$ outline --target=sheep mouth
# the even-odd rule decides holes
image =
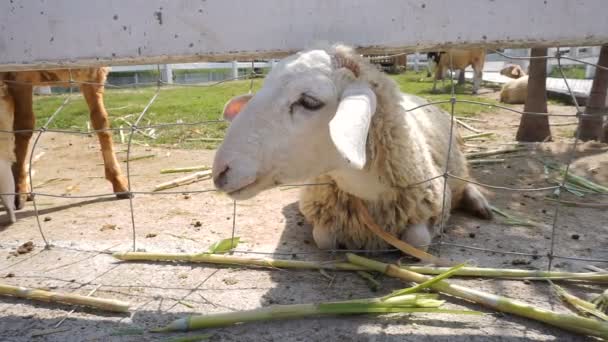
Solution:
[[[275,182],[272,181],[272,177],[268,176],[264,177],[258,177],[251,182],[237,189],[225,193],[230,197],[235,200],[246,200],[254,197],[261,192],[270,188],[274,186]]]

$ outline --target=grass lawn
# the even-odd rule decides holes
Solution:
[[[185,123],[219,119],[225,102],[233,96],[248,92],[250,80],[228,82],[209,87],[193,87],[181,86],[163,87],[157,99],[149,109],[140,125],[183,122]],[[189,126],[175,126],[156,129],[157,139],[151,139],[139,134],[134,135],[136,141],[157,145],[178,146],[184,148],[215,148],[219,142],[192,141],[187,139],[210,138],[222,138],[228,123],[220,122]],[[132,123],[155,93],[156,87],[147,87],[143,88],[119,89],[106,89],[105,102],[113,127],[128,126],[121,118]],[[88,118],[88,109],[82,96],[75,92],[69,103],[51,123],[50,128],[86,130]],[[424,97],[430,101],[449,100],[449,83],[447,80],[444,94],[431,94],[432,80],[421,73],[409,73],[392,76],[399,85],[402,91]],[[37,125],[41,127],[68,95],[35,96],[34,109],[37,115]],[[486,106],[456,103],[456,115],[471,116],[490,109]],[[459,99],[489,101],[470,94],[472,84],[457,86],[456,91]],[[262,79],[254,79],[254,91],[261,86]],[[442,104],[441,107],[449,111],[451,104]]]

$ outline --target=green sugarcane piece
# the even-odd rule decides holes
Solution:
[[[601,311],[608,314],[608,289],[601,294],[595,297],[591,302]]]
[[[199,166],[195,166],[179,168],[167,169],[163,169],[159,172],[162,174],[177,173],[183,173],[197,171],[201,171],[210,170],[211,168],[212,167],[201,165]]]
[[[380,298],[374,298],[336,302],[312,304],[276,305],[252,310],[234,312],[194,316],[176,320],[165,327],[153,330],[153,332],[187,331],[224,326],[240,323],[281,319],[290,319],[321,315],[360,314],[411,313],[437,313],[460,314],[482,314],[478,312],[465,310],[445,310],[436,308],[444,302],[429,298],[427,294],[420,295],[413,294],[394,297],[384,301]]]
[[[85,306],[107,311],[118,312],[128,312],[130,304],[122,301],[72,294],[68,294],[30,288],[21,287],[4,284],[0,284],[0,295],[5,295],[27,299],[54,303],[58,303],[74,305]]]
[[[431,287],[432,285],[457,273],[461,269],[466,265],[464,264],[460,264],[446,270],[437,276],[415,286],[401,290],[396,291],[389,295],[384,297],[384,298],[388,299],[394,296],[398,296],[419,292],[424,289]]]
[[[455,271],[454,276],[475,277],[501,278],[508,279],[537,280],[567,280],[578,281],[601,282],[608,282],[608,272],[587,272],[581,273],[550,271],[529,270],[515,269],[502,269],[473,267],[462,267]],[[411,265],[401,265],[401,268],[414,272],[427,275],[433,275],[445,273],[451,269],[444,267],[423,266]]]
[[[583,314],[592,315],[596,317],[605,321],[608,321],[608,316],[602,312],[598,310],[596,306],[592,303],[584,300],[567,292],[566,290],[559,286],[549,281],[552,287],[561,299],[567,303]]]
[[[563,314],[535,307],[523,302],[509,298],[468,288],[463,286],[451,284],[443,280],[432,285],[431,288],[442,293],[448,294],[463,299],[468,300],[499,311],[516,315],[528,318],[546,323],[562,329],[581,334],[604,338],[608,338],[608,323],[599,321],[570,314]],[[348,253],[347,260],[355,264],[366,267],[371,270],[377,271],[404,280],[419,283],[423,283],[431,278],[418,273],[399,268],[397,265],[387,264]]]
[[[205,263],[226,265],[245,266],[253,266],[275,268],[307,269],[318,270],[318,269],[331,270],[362,271],[367,270],[366,268],[350,264],[345,262],[333,261],[328,262],[316,261],[287,260],[264,258],[246,257],[230,255],[221,255],[205,253],[192,254],[184,253],[159,253],[137,252],[117,252],[113,254],[114,258],[125,261],[159,261]]]

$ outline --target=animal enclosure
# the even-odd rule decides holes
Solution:
[[[300,187],[326,184],[290,184],[240,203],[216,193],[210,180],[154,192],[155,185],[178,178],[181,174],[160,174],[162,169],[212,164],[214,146],[220,141],[227,123],[220,119],[221,105],[205,97],[229,98],[240,93],[255,92],[262,84],[251,74],[216,84],[183,85],[166,83],[158,70],[156,83],[139,90],[107,84],[106,100],[119,159],[134,198],[116,200],[103,175],[102,159],[85,114],[74,123],[61,122],[81,98],[71,86],[67,96],[37,97],[39,124],[34,131],[29,168],[32,200],[17,214],[18,222],[0,231],[0,275],[5,283],[33,287],[43,287],[84,294],[95,288],[98,294],[133,302],[134,315],[102,318],[87,310],[69,314],[67,306],[30,306],[26,301],[2,299],[0,329],[9,341],[30,340],[31,334],[51,328],[65,317],[64,330],[45,336],[50,340],[66,340],[77,330],[90,340],[162,340],[158,335],[112,335],[132,326],[149,328],[190,312],[220,312],[276,303],[283,304],[368,296],[370,289],[356,276],[333,272],[329,277],[313,272],[284,272],[151,263],[130,264],[113,262],[111,252],[137,250],[171,253],[198,253],[217,240],[238,236],[243,240],[232,253],[238,255],[324,260],[342,257],[345,250],[318,251],[311,238],[310,227],[297,210],[297,192]],[[92,18],[81,17],[102,24],[106,19],[111,27],[93,43],[60,19],[73,11],[86,13],[86,2],[61,1],[54,6],[16,1],[0,13],[7,25],[2,28],[8,53],[0,56],[0,70],[160,62],[272,58],[303,48],[316,39],[341,40],[364,47],[363,52],[401,53],[447,46],[488,46],[531,46],[543,41],[554,46],[585,45],[608,43],[608,24],[601,18],[602,1],[570,1],[533,2],[531,11],[545,9],[549,17],[560,18],[567,14],[596,20],[580,20],[580,26],[570,27],[550,21],[532,26],[533,13],[523,13],[526,25],[510,26],[508,20],[492,13],[510,12],[501,2],[483,2],[476,11],[489,17],[483,34],[455,17],[467,6],[461,1],[426,1],[422,3],[391,1],[382,9],[367,1],[337,2],[331,6],[315,0],[305,3],[303,11],[323,10],[317,24],[303,22],[308,18],[278,0],[253,7],[246,1],[235,1],[238,30],[214,18],[226,6],[214,1],[199,8],[189,1],[141,3],[147,9],[145,19],[131,15],[136,6],[111,1]],[[497,104],[498,92],[486,83],[477,97],[451,79],[444,95],[430,95],[430,82],[421,74],[394,77],[405,93],[418,91],[453,116],[452,126],[466,137],[466,151],[474,164],[475,183],[485,188],[494,206],[506,214],[488,223],[457,212],[446,222],[430,250],[453,260],[473,260],[480,266],[581,271],[589,263],[605,268],[608,264],[607,192],[590,190],[572,182],[572,174],[608,185],[608,146],[572,139],[584,110],[572,93],[572,104],[550,103],[548,114],[551,121],[555,142],[515,145],[513,141],[523,107]],[[515,317],[459,317],[441,315],[434,317],[411,316],[406,319],[380,320],[373,317],[332,318],[261,324],[253,331],[245,325],[212,331],[217,340],[265,339],[270,340],[368,339],[398,340],[428,337],[447,341],[491,338],[508,340],[565,338],[571,340],[583,338]],[[473,280],[478,288],[515,297],[558,310],[546,285],[502,280],[491,283]],[[278,24],[251,14],[264,11],[287,11],[296,18],[286,39],[264,35]],[[54,40],[18,32],[20,21],[39,15],[59,22],[50,32]],[[444,22],[458,29],[411,32],[394,23],[391,12],[402,13],[397,21]],[[187,26],[192,14],[204,16],[211,28],[196,27],[214,39],[195,37],[197,31]],[[356,24],[375,17],[386,24],[365,32]],[[192,113],[180,117],[183,108],[168,100],[191,101]],[[344,27],[335,27],[344,8],[353,9]],[[25,242],[32,241],[35,249],[22,255],[14,251]],[[457,117],[478,131],[493,135],[474,138],[475,133],[456,122]],[[514,150],[495,158],[483,154],[499,149]],[[429,176],[429,180],[453,177],[448,170]],[[381,289],[387,291],[400,285],[384,278]],[[542,58],[561,60],[578,61],[560,53]],[[240,37],[241,30],[262,38],[256,41]],[[395,256],[391,251],[355,251]],[[121,27],[123,18],[130,18],[126,30]],[[470,305],[463,302],[451,305],[456,309]],[[75,87],[82,83],[73,79],[68,82]],[[588,207],[571,206],[584,201]],[[33,31],[44,29],[36,23]]]

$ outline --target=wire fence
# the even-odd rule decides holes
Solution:
[[[456,123],[456,104],[463,103],[503,109],[521,115],[572,117],[577,119],[577,135],[569,151],[562,178],[557,185],[552,186],[520,188],[500,185],[486,184],[471,179],[467,179],[451,174],[448,166],[451,156],[452,144],[449,144],[447,158],[443,172],[410,186],[420,186],[437,179],[443,179],[443,198],[441,219],[439,223],[440,237],[432,244],[440,255],[444,246],[456,247],[477,251],[507,255],[529,256],[536,258],[547,258],[547,268],[551,270],[555,259],[563,259],[604,263],[608,263],[608,259],[596,258],[585,258],[574,255],[562,255],[556,251],[556,230],[563,205],[561,199],[563,193],[567,190],[567,181],[571,166],[577,155],[581,121],[587,117],[597,117],[597,114],[587,114],[579,104],[563,72],[560,61],[564,59],[590,65],[608,71],[606,67],[562,55],[559,50],[554,56],[528,57],[512,57],[498,51],[493,52],[509,59],[556,59],[558,69],[567,87],[576,110],[574,114],[525,112],[509,107],[487,102],[458,99],[453,73],[450,73],[450,99],[430,102],[407,110],[412,111],[426,106],[450,104],[451,123],[450,127],[449,142],[453,139]],[[450,178],[468,182],[489,189],[516,192],[556,191],[557,195],[551,226],[551,244],[545,254],[526,252],[508,251],[448,242],[444,239],[447,200],[448,182]],[[255,73],[252,62],[251,73],[239,77],[208,84],[170,84],[163,81],[160,76],[160,65],[157,81],[153,84],[156,89],[134,121],[126,127],[91,130],[55,129],[49,128],[52,122],[57,119],[73,98],[72,87],[85,84],[103,86],[113,89],[129,88],[131,85],[121,85],[103,84],[74,80],[71,71],[69,81],[44,82],[49,85],[67,83],[69,87],[68,95],[41,127],[31,130],[0,131],[4,133],[17,133],[30,132],[34,134],[28,165],[30,191],[26,193],[31,199],[38,230],[47,248],[52,247],[50,237],[53,233],[45,231],[37,201],[38,197],[48,197],[78,199],[110,197],[117,194],[112,192],[84,195],[67,194],[61,195],[39,191],[34,187],[32,171],[33,161],[36,149],[43,134],[48,133],[87,135],[100,132],[117,132],[128,133],[126,156],[126,174],[128,191],[122,194],[128,195],[132,236],[132,249],[137,251],[137,221],[133,204],[135,200],[132,195],[143,194],[160,196],[187,193],[196,194],[214,192],[214,188],[180,190],[140,191],[132,187],[132,173],[131,158],[134,136],[143,130],[149,129],[217,124],[225,121],[220,119],[191,122],[164,123],[141,125],[142,121],[163,90],[169,87],[195,87],[206,88],[236,80],[250,79],[249,92],[254,92],[254,78],[260,75]],[[231,218],[232,222],[231,237],[236,237],[238,225],[236,219],[239,206],[237,201],[233,201]],[[307,254],[311,252],[297,252],[291,253],[248,251],[236,249],[232,253],[250,254],[281,255]],[[396,251],[394,249],[380,250],[356,250],[334,249],[325,252],[333,255],[337,253],[352,252],[379,253]],[[283,184],[283,188],[313,186],[325,186],[330,183]],[[17,82],[5,80],[5,84]],[[397,57],[403,54],[386,57]],[[595,193],[595,195],[607,195]],[[598,114],[604,116],[608,114]]]

